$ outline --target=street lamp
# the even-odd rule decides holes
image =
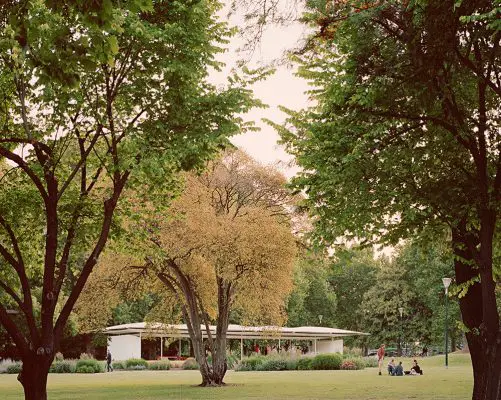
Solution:
[[[323,317],[324,316],[320,314],[321,315],[318,315],[319,320],[319,324],[321,327]]]
[[[398,310],[400,314],[400,324],[399,341],[399,357],[403,356],[402,355],[402,345],[401,340],[403,329],[402,330],[402,325],[403,309],[404,311],[403,307],[399,307]]]
[[[445,365],[447,369],[448,367],[448,287],[449,287],[452,280],[451,278],[444,278],[442,279],[445,290]]]

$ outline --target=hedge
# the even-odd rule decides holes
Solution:
[[[76,372],[76,363],[71,361],[66,360],[63,360],[59,361],[54,361],[51,366],[49,370],[50,373],[72,373]]]
[[[188,358],[188,359],[184,361],[182,368],[185,370],[195,370],[199,369],[199,365],[198,364],[194,358]]]
[[[262,356],[252,356],[250,357],[242,359],[235,370],[242,371],[249,371],[258,370],[258,366],[262,364],[266,359],[266,357]]]
[[[297,369],[300,370],[310,370],[312,369],[311,365],[313,358],[311,357],[302,357],[297,360]]]
[[[20,363],[14,363],[16,364],[12,364],[6,367],[5,372],[5,373],[10,374],[18,374],[21,372],[22,368],[22,364]]]
[[[138,370],[145,369],[149,366],[148,365],[147,361],[143,359],[139,359],[131,358],[132,359],[127,359],[125,362],[125,368],[127,369],[134,370]]]
[[[77,373],[92,373],[90,372],[99,373],[104,372],[104,367],[101,363],[94,359],[79,359],[76,364],[76,368],[75,368]]]
[[[256,370],[263,371],[282,371],[287,369],[287,365],[286,360],[282,359],[267,359],[269,360],[265,360],[262,364],[257,365]]]
[[[147,368],[150,370],[169,370],[171,366],[169,361],[155,361],[147,364]]]
[[[124,363],[121,361],[116,361],[112,362],[112,368],[117,370],[121,370],[125,369]]]
[[[311,362],[311,369],[316,370],[339,370],[341,366],[343,360],[341,354],[317,354]]]

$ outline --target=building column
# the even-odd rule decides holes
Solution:
[[[163,355],[163,338],[161,335],[160,340],[160,358],[162,361]]]
[[[240,348],[241,356],[240,360],[242,361],[243,357],[243,339],[241,336],[240,343]]]

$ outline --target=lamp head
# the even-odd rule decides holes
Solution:
[[[444,278],[442,279],[446,294],[447,294],[448,290],[448,286],[449,287],[452,280],[451,278]]]

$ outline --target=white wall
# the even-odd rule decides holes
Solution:
[[[121,335],[117,336],[110,336],[108,343],[108,349],[111,353],[112,359],[118,361],[122,360],[126,360],[130,358],[141,358],[141,341],[140,337],[133,335]]]
[[[318,353],[343,353],[343,341],[342,339],[334,340],[329,339],[325,340],[317,340],[317,346],[316,344],[317,352]],[[313,350],[314,352],[314,347]]]

